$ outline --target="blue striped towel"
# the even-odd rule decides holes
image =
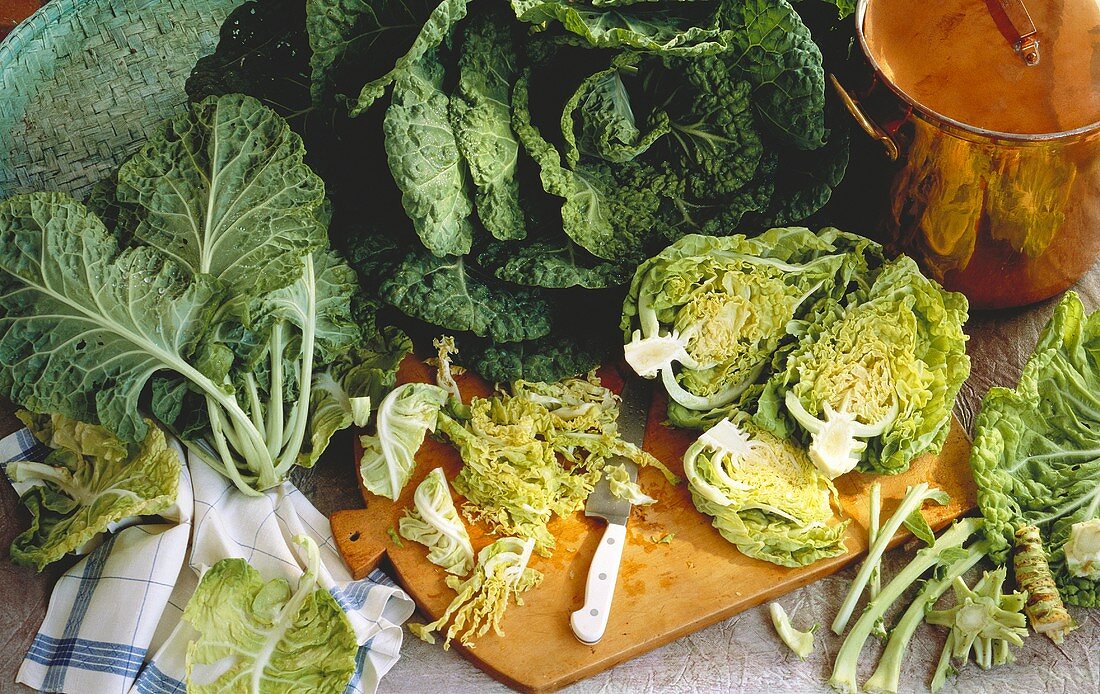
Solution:
[[[244,558],[266,578],[284,577],[293,585],[303,571],[291,538],[302,533],[311,536],[321,549],[320,580],[347,613],[359,639],[358,668],[344,694],[373,694],[381,678],[397,661],[402,639],[401,625],[413,612],[413,602],[384,574],[377,570],[365,579],[354,582],[335,549],[328,520],[289,482],[257,498],[239,493],[227,480],[173,442],[180,457],[185,459],[177,504],[156,519],[135,519],[136,524],[118,528],[59,579],[52,594],[46,617],[18,673],[17,681],[44,692],[168,694],[184,692],[186,646],[197,634],[180,616],[203,571],[227,556]],[[0,461],[41,460],[48,451],[25,429],[0,440]]]

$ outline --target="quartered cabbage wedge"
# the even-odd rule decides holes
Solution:
[[[684,457],[684,469],[695,505],[701,512],[713,517],[713,523],[722,535],[746,555],[784,566],[804,566],[820,559],[845,553],[844,536],[847,522],[834,523],[833,501],[836,491],[829,479],[813,466],[802,449],[753,425],[743,419],[738,425],[725,418],[703,434],[688,449]]]
[[[801,433],[809,442],[810,459],[830,479],[853,469],[891,474],[906,471],[911,460],[924,453],[938,451],[948,434],[952,404],[970,369],[962,327],[967,318],[967,303],[963,295],[944,291],[938,284],[922,276],[913,260],[902,257],[884,266],[867,292],[859,291],[825,308],[768,380],[759,401],[755,422],[782,438]]]

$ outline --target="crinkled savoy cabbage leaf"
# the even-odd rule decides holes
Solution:
[[[1043,331],[1015,389],[992,387],[984,399],[976,423],[976,433],[970,461],[978,487],[978,504],[986,521],[986,533],[993,545],[993,557],[1002,562],[1011,550],[1015,526],[1020,523],[1038,526],[1061,597],[1072,605],[1100,607],[1100,588],[1096,580],[1071,575],[1065,563],[1065,547],[1072,525],[1100,517],[1100,403],[1096,398],[1100,388],[1100,311],[1087,315],[1077,294],[1068,291]]]
[[[473,208],[468,194],[466,170],[448,114],[449,100],[442,88],[443,68],[434,54],[428,54],[409,67],[395,84],[393,96],[383,124],[387,158],[393,178],[402,192],[402,203],[424,245],[437,256],[464,255],[471,250],[473,230],[469,217]]]
[[[42,415],[20,412],[19,416],[39,440],[55,449],[42,461],[19,461],[9,463],[5,472],[14,483],[34,484],[20,499],[31,514],[31,526],[15,538],[10,549],[14,563],[36,567],[40,571],[47,565],[82,547],[98,535],[107,532],[110,525],[131,517],[156,514],[175,503],[182,463],[177,452],[169,447],[162,431],[148,422],[148,432],[141,443],[128,444],[119,440],[104,428],[79,422],[60,415]]]
[[[796,11],[786,0],[738,0],[722,3],[719,13],[723,27],[731,27],[729,43],[741,77],[754,85],[753,97],[760,119],[779,137],[801,149],[818,149],[825,141],[824,112],[825,84],[821,53]]]
[[[542,296],[528,289],[512,289],[490,278],[474,277],[464,257],[438,258],[426,253],[414,251],[393,269],[380,288],[380,297],[406,314],[452,330],[469,331],[481,337],[489,337],[498,342],[514,342],[539,338],[550,334],[550,305]]]
[[[560,0],[509,0],[518,19],[532,24],[557,23],[564,29],[585,39],[592,47],[601,48],[628,47],[643,50],[674,54],[701,55],[715,53],[725,49],[724,35],[719,30],[709,3],[686,3],[676,6],[645,9],[589,6]]]
[[[560,155],[532,123],[528,105],[528,77],[523,75],[517,82],[513,95],[513,127],[528,154],[538,165],[543,188],[549,193],[563,199],[561,211],[563,228],[572,240],[597,257],[613,261],[641,261],[646,245],[660,230],[651,218],[658,213],[662,201],[654,189],[661,184],[656,172],[632,161],[615,169],[596,164],[572,170],[563,166]]]
[[[361,436],[363,455],[360,462],[360,472],[363,484],[372,493],[396,500],[407,483],[415,465],[415,456],[428,432],[435,431],[440,409],[448,399],[448,392],[434,385],[419,383],[407,383],[393,390],[377,407],[375,433]]]
[[[445,40],[455,25],[466,16],[469,0],[371,0],[364,8],[363,3],[346,0],[328,0],[327,5],[344,5],[343,12],[362,12],[361,16],[353,20],[346,18],[337,25],[324,27],[325,31],[339,31],[346,42],[353,34],[368,37],[356,40],[364,53],[379,56],[370,66],[380,66],[388,71],[364,83],[352,108],[352,115],[358,115],[383,96],[387,87],[407,74],[422,58]],[[319,35],[310,38],[315,45],[323,41],[327,44],[336,43],[333,39]],[[320,2],[310,7],[320,9]]]
[[[659,112],[644,132],[638,127],[620,69],[636,70],[638,55],[625,53],[614,61],[612,67],[585,78],[564,106],[561,122],[567,164],[571,167],[576,167],[581,153],[618,163],[632,160],[646,151],[655,141],[669,132],[669,121],[665,114]]]
[[[283,577],[267,581],[243,559],[233,558],[221,560],[204,573],[182,616],[201,634],[188,644],[186,659],[187,691],[202,694],[229,692],[342,692],[355,672],[358,644],[349,620],[332,595],[317,582],[320,560],[317,545],[307,536],[297,536],[294,541],[307,553],[306,568],[294,590]]]
[[[520,285],[560,289],[574,287],[597,289],[620,285],[626,281],[627,274],[620,265],[608,262],[600,262],[585,251],[566,240],[559,244],[543,241],[535,241],[525,244],[497,243],[491,244],[478,257],[478,262],[484,267],[491,268],[498,279]]]
[[[497,344],[464,342],[459,356],[463,362],[468,365],[489,382],[508,383],[518,380],[552,382],[586,373],[599,366],[611,351],[590,337],[555,334],[533,341]]]
[[[502,22],[500,14],[482,14],[470,19],[465,28],[458,63],[458,83],[451,97],[450,108],[457,145],[469,168],[475,191],[475,200],[478,217],[487,230],[497,239],[521,239],[527,234],[524,215],[520,202],[516,168],[519,155],[519,144],[511,128],[511,91],[517,75],[518,59],[509,26]]]
[[[474,566],[474,554],[468,533],[454,505],[446,478],[442,468],[434,468],[416,488],[413,499],[413,505],[398,522],[398,530],[402,537],[429,547],[428,559],[448,572],[460,576],[468,575]]]

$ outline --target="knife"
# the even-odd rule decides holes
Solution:
[[[607,477],[602,476],[589,495],[585,507],[585,516],[605,519],[607,524],[593,557],[586,580],[584,606],[571,614],[570,623],[575,636],[580,642],[591,645],[600,641],[606,629],[626,536],[626,526],[631,508],[631,502],[612,495]],[[649,383],[627,377],[621,395],[622,400],[618,422],[619,435],[622,439],[641,447],[643,443],[651,400]],[[621,465],[625,467],[632,482],[637,480],[637,464],[619,456],[607,461],[607,466]]]

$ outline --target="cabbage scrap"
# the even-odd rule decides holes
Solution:
[[[815,469],[802,449],[744,421],[736,424],[727,419],[716,424],[689,447],[684,457],[684,468],[695,505],[702,513],[712,516],[714,526],[745,555],[785,566],[801,566],[846,552],[844,537],[847,521],[833,524],[833,501],[837,493],[830,480]]]
[[[46,566],[83,547],[127,518],[158,513],[174,503],[177,496],[181,465],[178,453],[168,446],[163,432],[149,421],[144,441],[127,444],[102,427],[76,421],[59,414],[41,415],[21,411],[17,414],[38,440],[54,449],[42,462],[16,461],[8,464],[6,472],[14,484],[31,486],[20,496],[31,515],[31,526],[16,537],[11,546],[12,560],[18,564],[36,567],[40,572]]]
[[[429,548],[428,559],[448,572],[461,576],[469,574],[474,565],[474,554],[468,533],[455,507],[449,491],[448,484],[442,468],[434,468],[418,486],[414,494],[412,510],[406,509],[406,515],[399,520],[398,531],[406,539],[423,544]]]
[[[536,570],[527,566],[535,545],[534,538],[525,540],[514,537],[504,537],[483,548],[478,554],[476,572],[465,582],[453,576],[447,577],[447,584],[458,593],[439,619],[428,624],[408,624],[412,633],[428,643],[436,642],[432,633],[451,623],[445,634],[443,647],[447,651],[450,641],[457,638],[464,647],[473,647],[473,640],[486,634],[491,628],[498,636],[505,636],[500,626],[510,599],[514,599],[517,605],[523,604],[520,594],[539,584],[544,576]]]
[[[669,419],[678,426],[707,428],[735,406],[759,394],[757,383],[779,349],[806,326],[801,322],[825,299],[839,299],[851,281],[868,274],[868,255],[877,255],[877,244],[830,228],[816,233],[804,228],[776,228],[752,239],[739,235],[723,238],[689,235],[638,267],[625,303],[621,325],[626,341],[624,352],[627,362],[644,378],[660,378],[670,398]]]
[[[787,437],[803,430],[808,436],[811,461],[832,479],[853,469],[891,474],[905,471],[914,457],[939,450],[947,436],[954,399],[970,371],[962,327],[967,318],[967,301],[961,294],[948,292],[921,274],[914,261],[904,256],[885,265],[867,292],[858,292],[822,311],[765,385],[754,421],[778,436]]]
[[[364,486],[372,493],[396,500],[411,476],[415,463],[415,455],[428,431],[434,431],[440,407],[445,403],[448,397],[447,391],[431,384],[407,383],[395,389],[380,402],[376,416],[376,433],[364,435],[360,439],[364,450],[360,463],[360,471]]]

